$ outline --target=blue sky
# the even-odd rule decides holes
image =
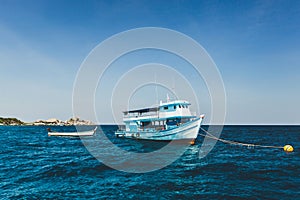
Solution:
[[[183,33],[191,37],[201,44],[208,52],[218,67],[223,78],[227,96],[227,112],[226,123],[231,124],[300,124],[300,26],[300,1],[294,1],[52,1],[20,1],[0,0],[0,89],[1,93],[0,108],[0,116],[9,117],[17,117],[26,121],[55,117],[65,120],[72,116],[72,90],[77,71],[84,59],[92,49],[102,41],[111,36],[120,32],[139,27],[162,27],[172,29]]]

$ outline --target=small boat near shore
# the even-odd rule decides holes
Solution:
[[[97,127],[95,129],[87,131],[77,132],[57,132],[53,131],[49,128],[47,129],[48,133],[48,136],[69,136],[73,137],[88,136],[92,136],[96,133]]]
[[[125,124],[125,129],[116,131],[115,134],[118,137],[122,137],[135,139],[152,140],[168,141],[173,140],[190,140],[193,142],[197,137],[204,115],[200,115],[200,118],[190,112],[189,107],[191,105],[188,101],[182,100],[178,100],[172,101],[168,100],[167,102],[162,103],[162,100],[158,106],[140,109],[124,111],[124,115],[123,120]]]

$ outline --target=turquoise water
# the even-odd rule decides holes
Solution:
[[[78,138],[48,137],[45,126],[0,126],[0,199],[88,199],[115,198],[119,199],[130,198],[138,199],[143,198],[158,199],[184,199],[188,198],[199,199],[231,199],[235,198],[260,199],[300,199],[300,126],[225,126],[222,133],[221,137],[227,139],[269,145],[277,145],[292,144],[296,150],[291,153],[286,153],[280,149],[249,148],[229,145],[218,142],[212,151],[203,159],[198,159],[198,152],[203,140],[200,135],[196,141],[196,145],[190,146],[184,154],[172,164],[158,171],[140,174],[128,173],[117,171],[106,166],[93,157]],[[101,126],[104,133],[117,145],[127,150],[139,152],[149,152],[162,147],[166,143],[158,142],[140,141],[118,138],[114,138],[114,131],[118,129],[118,126]],[[76,127],[53,127],[52,129],[58,131],[74,131]]]

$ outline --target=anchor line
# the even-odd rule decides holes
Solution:
[[[285,147],[281,146],[275,146],[263,145],[247,143],[238,142],[229,140],[227,140],[219,138],[216,137],[204,129],[202,127],[201,130],[205,132],[208,135],[206,135],[199,133],[200,136],[207,137],[221,142],[234,145],[238,145],[250,147],[254,147],[271,148],[277,148],[281,149]]]

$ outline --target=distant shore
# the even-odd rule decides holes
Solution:
[[[82,125],[95,125],[94,123],[88,120],[84,120],[80,119],[77,117],[73,117],[68,120],[64,121],[54,118],[53,118],[46,120],[37,120],[33,122],[24,122],[16,118],[6,118],[0,117],[0,126],[16,126],[25,125],[23,126],[30,125],[37,126],[42,125],[63,126]]]

